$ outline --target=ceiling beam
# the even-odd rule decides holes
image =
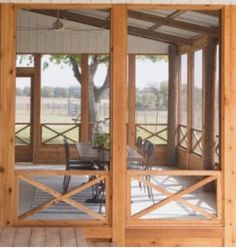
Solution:
[[[179,10],[175,11],[171,14],[166,17],[168,19],[174,19],[178,17],[187,11],[185,10]],[[155,24],[148,29],[149,30],[153,31],[160,27],[161,26],[163,25],[159,23],[157,23]]]
[[[191,45],[192,43],[192,39],[189,39],[176,36],[158,32],[150,31],[142,28],[131,26],[129,26],[128,29],[128,33],[136,36],[154,40],[164,42],[171,44],[175,44],[182,45],[180,44]]]
[[[131,35],[148,39],[158,41],[164,42],[170,44],[176,44],[191,45],[193,40],[184,38],[177,36],[171,35],[158,32],[150,31],[147,30],[142,28],[132,26],[128,26],[128,34]],[[60,11],[60,17],[61,19],[65,19],[69,21],[85,24],[105,29],[110,29],[110,21],[90,16],[84,15],[86,14],[74,13],[63,10],[64,11]],[[39,14],[41,14],[53,17],[57,17],[57,11],[53,10],[29,10],[32,12]]]
[[[129,10],[128,13],[129,18],[137,19],[140,20],[153,23],[159,23],[159,24],[168,26],[172,27],[186,30],[197,33],[204,34],[215,37],[216,36],[218,36],[218,28],[212,27],[207,27],[199,25],[176,20],[149,14],[142,12],[135,11],[133,10]]]

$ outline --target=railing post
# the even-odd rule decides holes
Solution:
[[[177,166],[177,146],[178,140],[177,142],[178,122],[177,118],[178,108],[178,64],[177,47],[173,45],[169,45],[169,71],[168,104],[168,129],[167,156],[167,164],[170,166]]]
[[[33,154],[32,158],[33,162],[37,162],[39,155],[40,146],[42,141],[42,127],[40,123],[41,100],[41,93],[40,95],[41,89],[41,56],[40,54],[36,54],[34,55],[35,63],[35,72],[34,81],[32,85],[32,136],[32,144]]]
[[[215,149],[214,145],[215,139],[215,121],[219,121],[215,119],[215,88],[216,80],[215,82],[216,76],[216,50],[217,40],[212,38],[208,38],[207,45],[204,51],[204,58],[205,64],[204,62],[205,71],[204,75],[203,94],[203,116],[202,121],[203,119],[202,142],[202,157],[203,169],[214,169],[214,159]]]
[[[135,113],[136,115],[136,72],[135,74],[136,68],[136,55],[134,54],[129,54],[128,59],[129,62],[128,73],[128,118],[128,144],[132,146],[136,145],[135,144],[136,136]]]
[[[82,54],[81,61],[81,73],[82,77],[81,88],[81,117],[80,136],[80,141],[84,143],[87,143],[89,140],[88,134],[89,132],[89,123],[88,125],[89,119],[88,121],[89,115],[89,105],[88,107],[89,101],[88,102],[89,92],[89,78],[88,59],[88,54]]]

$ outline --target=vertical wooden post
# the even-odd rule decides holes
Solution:
[[[134,54],[130,54],[128,57],[129,64],[128,69],[128,118],[128,144],[132,146],[135,146],[136,136],[136,127],[135,123],[136,107],[136,55]]]
[[[15,71],[16,57],[15,14],[15,7],[11,4],[1,4],[0,7],[0,79],[0,135],[1,139],[0,146],[0,226],[5,226],[10,225],[13,223],[15,215],[14,210],[15,210],[14,201],[14,183],[15,179],[14,175],[15,157],[15,78],[16,74]]]
[[[39,54],[35,54],[34,59],[35,57],[35,68],[34,81],[32,87],[33,87],[32,102],[33,102],[32,109],[31,119],[32,127],[32,136],[33,156],[33,162],[37,162],[39,157],[39,153],[41,140],[41,128],[40,121],[41,101],[41,55]]]
[[[187,169],[189,169],[190,163],[190,158],[192,150],[192,127],[193,109],[193,86],[193,65],[194,67],[193,58],[193,53],[191,52],[192,53],[188,53],[188,69],[187,96],[188,105],[187,108],[187,149],[187,160],[186,158],[187,163],[186,165]]]
[[[111,58],[112,62],[111,67],[111,141],[111,165],[112,187],[112,240],[119,246],[125,246],[125,235],[126,213],[126,177],[127,137],[127,125],[126,127],[127,119],[127,9],[126,5],[120,4],[122,5],[114,5],[112,8],[111,37]]]
[[[177,164],[177,145],[178,139],[177,141],[178,129],[178,120],[177,122],[178,114],[178,65],[179,59],[178,61],[177,47],[173,45],[169,45],[169,76],[168,97],[168,143],[167,158],[168,158],[167,162],[169,166],[176,166]]]
[[[88,121],[89,115],[89,103],[88,99],[89,95],[88,89],[89,91],[89,77],[88,58],[88,54],[82,54],[81,61],[81,117],[80,136],[80,141],[84,143],[87,143],[89,140],[88,136],[89,128],[89,119]]]
[[[203,95],[203,119],[202,117],[203,122],[202,143],[203,151],[202,155],[203,169],[214,169],[214,150],[215,144],[214,146],[215,136],[215,89],[216,67],[216,47],[217,43],[216,39],[208,38],[207,45],[204,51],[204,72]]]
[[[220,134],[221,154],[221,162],[223,171],[224,207],[223,205],[224,213],[224,225],[225,233],[224,238],[225,246],[236,246],[236,213],[235,209],[236,201],[236,196],[234,192],[236,185],[236,165],[235,163],[236,149],[236,85],[235,81],[236,75],[236,6],[224,6],[222,20],[222,29],[221,42],[222,46],[221,50],[222,60],[221,77],[222,83],[221,106],[221,122],[222,126]]]

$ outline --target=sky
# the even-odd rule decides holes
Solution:
[[[137,87],[141,89],[147,86],[152,85],[155,81],[159,88],[160,83],[168,80],[168,63],[163,61],[159,61],[154,63],[148,60],[142,61],[144,60],[138,60],[136,66],[136,83]],[[78,86],[78,82],[74,77],[71,67],[68,65],[63,66],[63,68],[59,65],[57,65],[50,63],[49,67],[42,71],[41,80],[42,86],[46,85],[53,87],[61,87]],[[106,65],[100,65],[95,76],[95,82],[96,86],[101,86],[104,80],[106,73]],[[17,87],[23,88],[29,84],[23,79],[19,79],[18,77],[17,82]],[[49,60],[45,58],[45,61],[49,62]]]

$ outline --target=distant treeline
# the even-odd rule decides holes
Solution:
[[[41,96],[44,97],[59,97],[66,98],[71,97],[76,98],[80,98],[81,94],[81,91],[80,87],[74,87],[72,86],[68,88],[61,87],[57,87],[43,86],[41,89]],[[17,87],[16,90],[16,96],[29,96],[31,95],[30,91],[30,88],[28,87],[21,88]]]

